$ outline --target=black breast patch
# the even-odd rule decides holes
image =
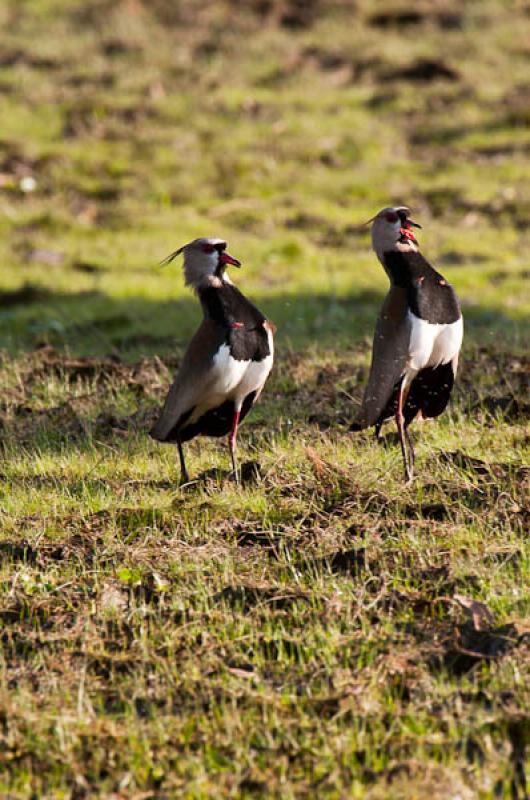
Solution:
[[[257,362],[264,360],[270,353],[268,335],[265,327],[266,317],[234,286],[224,282],[221,287],[209,287],[200,291],[200,299],[206,315],[222,326],[225,332],[225,343],[229,346],[231,356],[237,360],[249,360]]]
[[[446,283],[444,279],[438,280],[425,276],[424,280],[418,280],[416,286],[411,286],[408,292],[409,307],[416,316],[431,323],[448,324],[455,322],[460,318],[460,307],[455,293],[451,285]]]
[[[450,324],[457,321],[461,315],[459,302],[453,288],[427,261],[420,253],[411,251],[405,253],[397,251],[389,251],[384,254],[384,261],[395,285],[406,289],[409,309],[418,317],[431,323],[442,324]]]

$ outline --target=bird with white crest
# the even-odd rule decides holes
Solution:
[[[439,416],[447,405],[454,383],[463,336],[463,320],[459,302],[453,287],[429,263],[420,252],[414,229],[422,227],[410,218],[410,209],[404,206],[383,208],[371,221],[372,245],[390,280],[390,287],[376,324],[370,373],[359,414],[350,429],[359,430],[374,426],[378,437],[383,421],[395,416],[407,480],[413,477],[414,451],[408,428],[415,417],[431,418]]]
[[[227,252],[227,243],[223,239],[202,237],[194,240],[174,252],[162,262],[166,264],[183,253],[185,282],[196,291],[205,317],[189,344],[159,417],[149,434],[158,441],[178,444],[182,483],[189,481],[182,444],[199,435],[218,437],[227,435],[235,479],[239,482],[236,448],[238,426],[258,399],[271,370],[273,362],[273,340],[274,326],[234,285],[225,272],[228,265],[240,267],[241,263]]]

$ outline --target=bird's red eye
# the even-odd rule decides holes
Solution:
[[[399,219],[398,214],[394,212],[386,212],[385,217],[386,221],[390,223],[396,223]]]
[[[202,246],[202,248],[203,252],[208,253],[213,253],[215,249],[216,248],[212,245],[210,244],[206,244]]]

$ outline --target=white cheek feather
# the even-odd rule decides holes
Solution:
[[[400,235],[400,230],[401,224],[399,221],[395,223],[390,223],[385,220],[377,219],[372,228],[372,246],[382,264],[384,265],[383,257],[384,253],[395,248]]]
[[[453,323],[447,324],[441,324],[431,323],[418,317],[409,311],[408,316],[410,327],[409,355],[405,372],[406,382],[410,383],[418,372],[427,367],[436,367],[454,360],[458,355],[461,346],[463,335],[463,321],[462,317]]]
[[[207,284],[220,286],[221,282],[215,275],[217,269],[219,256],[217,252],[211,253],[192,251],[185,254],[184,269],[186,284],[196,287]]]

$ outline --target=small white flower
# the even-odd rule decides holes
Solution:
[[[30,193],[35,191],[37,187],[37,182],[35,178],[31,176],[25,176],[20,179],[19,183],[19,187],[22,192],[26,193]]]

